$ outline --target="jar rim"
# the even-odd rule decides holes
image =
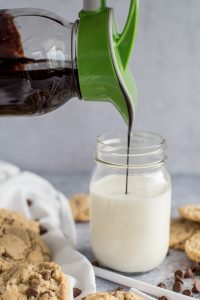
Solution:
[[[154,142],[153,144],[149,145],[135,145],[137,144],[130,145],[130,150],[133,149],[137,150],[138,149],[149,151],[156,150],[159,148],[163,148],[162,149],[166,148],[167,144],[166,140],[162,137],[162,135],[148,131],[134,131],[131,137],[147,138],[156,141],[157,139],[157,143]],[[115,141],[120,140],[125,139],[123,138],[127,136],[127,133],[123,131],[116,132],[114,131],[110,131],[104,134],[99,134],[97,137],[97,143],[107,146],[108,146],[112,147],[109,143],[111,141]],[[123,146],[117,145],[117,148],[116,145],[112,148],[124,149]]]
[[[131,141],[128,155],[130,160],[129,167],[136,168],[141,168],[148,167],[157,166],[164,163],[166,159],[165,153],[165,149],[167,145],[166,140],[159,134],[147,131],[134,131],[131,137]],[[104,134],[98,135],[97,138],[96,152],[94,158],[97,162],[101,162],[110,165],[118,167],[127,167],[126,161],[127,155],[127,132],[123,131],[111,131]],[[121,164],[121,159],[123,161]]]

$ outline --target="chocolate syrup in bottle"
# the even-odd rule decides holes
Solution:
[[[65,61],[42,59],[38,60],[29,58],[25,56],[20,34],[17,29],[12,15],[1,9],[0,14],[0,100],[0,116],[13,115],[37,115],[49,112],[57,108],[62,105],[70,99],[77,96],[80,97],[80,91],[78,79],[78,73],[77,69],[72,68],[70,62]],[[127,159],[126,180],[125,193],[128,194],[129,161],[129,157],[131,136],[134,115],[131,100],[122,87],[122,89],[127,106],[129,118],[127,140]]]
[[[59,61],[54,62],[55,66],[49,70],[48,65],[48,61],[43,60],[41,61],[34,61],[26,58],[4,59],[2,61],[0,57],[0,115],[35,115],[49,112],[59,107],[72,98],[78,96],[76,91],[77,89],[75,78],[77,78],[77,70],[72,74],[72,70],[66,67],[59,67]],[[37,64],[38,69],[34,70],[24,69],[20,66],[27,67],[28,63],[30,65]]]
[[[0,116],[13,115],[37,115],[52,111],[62,105],[70,99],[80,95],[78,79],[78,73],[76,69],[72,69],[69,62],[65,61],[42,59],[38,60],[27,58],[24,53],[20,35],[16,27],[12,16],[2,10],[0,13],[0,95]]]

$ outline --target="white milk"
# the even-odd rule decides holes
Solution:
[[[164,179],[162,175],[156,174],[156,176],[129,176],[129,193],[125,196],[125,176],[121,175],[109,175],[95,182],[91,186],[91,237],[92,247],[95,255],[100,264],[119,271],[126,272],[146,272],[158,266],[163,260],[167,254],[169,243],[170,215],[171,201],[171,189]]]

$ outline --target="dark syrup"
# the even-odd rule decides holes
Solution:
[[[126,98],[127,107],[128,111],[129,118],[128,122],[128,126],[127,141],[127,159],[126,164],[127,162],[126,177],[126,181],[125,194],[128,194],[128,187],[129,171],[129,164],[130,156],[129,158],[130,152],[131,135],[132,131],[134,118],[133,119],[134,114],[133,113],[133,109],[131,105],[129,100]]]
[[[2,59],[0,56],[0,115],[34,115],[46,113],[51,111],[62,105],[70,99],[77,96],[77,88],[76,84],[78,76],[77,71],[66,67],[65,62],[42,60],[34,60],[26,58],[6,58]],[[51,63],[51,68],[49,67],[49,63]]]
[[[130,97],[127,93],[123,86],[123,85],[120,84],[120,81],[119,83],[121,88],[121,90],[124,96],[124,99],[126,103],[128,114],[128,123],[127,140],[127,150],[126,167],[126,172],[125,189],[125,194],[128,194],[128,186],[129,172],[130,154],[130,148],[132,131],[133,127],[134,119],[134,111],[132,103],[133,103],[132,99]]]
[[[25,55],[20,34],[15,24],[13,17],[5,11],[0,11],[0,115],[36,115],[45,113],[53,110],[62,105],[70,99],[79,95],[78,76],[78,72],[71,67],[71,62],[54,60],[41,59],[39,60],[28,58]]]

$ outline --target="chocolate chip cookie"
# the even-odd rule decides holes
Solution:
[[[32,220],[27,219],[24,215],[18,212],[13,211],[6,209],[0,209],[0,227],[3,225],[9,225],[7,226],[13,225],[17,225],[22,226],[22,227],[33,231],[34,232],[39,233],[40,231],[39,222]]]
[[[176,249],[184,251],[185,247],[185,242],[200,229],[200,224],[181,218],[176,218],[178,219],[174,219],[171,221],[170,236],[170,247]]]
[[[185,246],[185,251],[187,255],[192,261],[200,263],[200,231],[196,233],[191,237],[191,238],[186,241]]]
[[[186,205],[179,208],[179,213],[180,211],[181,216],[189,220],[193,221],[198,222],[200,223],[200,205],[196,204]]]
[[[112,292],[97,293],[87,296],[82,300],[146,300],[142,297],[138,296],[135,294],[131,292],[121,291],[116,291]]]
[[[9,270],[16,264],[21,262],[38,263],[48,261],[50,260],[50,252],[48,248],[43,241],[39,235],[28,229],[13,225],[7,226],[0,226],[0,271],[4,271]]]
[[[69,201],[74,219],[77,222],[89,222],[90,217],[89,212],[89,196],[85,194],[75,194],[71,199],[70,197],[70,201]]]
[[[52,262],[51,263],[47,263],[35,264],[21,264],[14,266],[12,270],[3,273],[0,277],[0,300],[35,300],[33,299],[42,300],[69,300],[68,291],[67,280],[58,265]]]

